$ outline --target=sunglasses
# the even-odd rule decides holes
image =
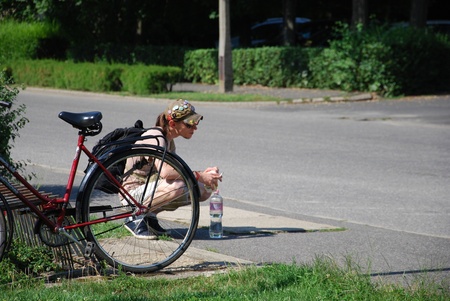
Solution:
[[[187,123],[185,123],[183,122],[185,126],[189,129],[193,128],[194,126],[195,125],[197,124],[192,125]]]

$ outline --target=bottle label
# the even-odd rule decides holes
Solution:
[[[223,209],[223,204],[221,203],[210,203],[210,210],[215,211],[222,211]]]

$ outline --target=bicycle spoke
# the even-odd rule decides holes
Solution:
[[[162,180],[153,176],[145,189],[141,188],[134,189],[132,195],[136,200],[150,206],[147,216],[134,216],[137,207],[130,198],[118,193],[107,193],[113,191],[118,191],[118,187],[113,187],[113,181],[109,181],[109,189],[100,189],[104,180],[109,178],[98,168],[91,176],[85,187],[80,191],[83,222],[104,218],[112,220],[85,227],[86,238],[96,244],[95,253],[100,260],[104,260],[114,267],[133,272],[149,272],[161,269],[172,263],[183,254],[193,238],[197,226],[199,209],[197,192],[191,179],[182,165],[173,157],[168,154],[165,161],[179,173],[179,177],[171,182]],[[114,169],[126,159],[131,160],[144,157],[151,158],[151,162],[162,159],[162,153],[151,149],[135,149],[112,156],[104,164],[108,170]],[[108,210],[93,212],[95,208],[108,208]],[[127,218],[123,215],[132,216]]]

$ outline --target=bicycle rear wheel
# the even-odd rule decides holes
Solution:
[[[87,240],[95,243],[94,252],[98,259],[106,261],[109,265],[122,270],[136,273],[151,272],[161,269],[171,264],[179,258],[189,246],[196,232],[199,217],[198,188],[190,170],[176,155],[165,153],[164,162],[172,167],[178,175],[175,181],[169,183],[153,176],[151,178],[152,182],[141,191],[144,196],[152,187],[158,192],[165,192],[162,202],[157,205],[155,200],[150,206],[150,210],[158,213],[156,217],[161,229],[155,228],[155,218],[148,218],[142,219],[142,215],[130,222],[130,218],[125,218],[124,214],[136,213],[136,206],[130,201],[125,200],[116,192],[120,189],[112,183],[105,184],[107,177],[104,171],[98,167],[90,174],[85,186],[80,188],[79,203],[82,222],[90,222],[100,218],[114,218],[103,223],[99,223],[84,227],[84,231]],[[163,158],[163,153],[157,149],[142,148],[138,149],[130,149],[113,155],[102,164],[110,171],[115,170],[123,170],[124,163],[128,160],[139,162],[145,161],[154,168],[158,163],[149,164],[148,162],[160,162]],[[134,236],[129,229],[138,223],[144,223],[150,235],[146,236]],[[135,193],[136,201],[143,203],[145,200]]]
[[[5,250],[7,243],[7,232],[5,218],[3,211],[2,211],[0,215],[0,261],[2,260]]]
[[[7,215],[9,219],[10,217],[11,219],[10,209],[9,211],[8,205],[2,194],[0,194],[0,206],[1,204],[2,208],[0,211],[0,261],[2,260],[3,256],[7,250],[9,246],[10,241],[8,239],[8,235],[12,229],[8,229],[8,226],[7,221],[5,215]]]

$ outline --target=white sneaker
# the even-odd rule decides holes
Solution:
[[[148,230],[152,233],[158,236],[169,235],[170,235],[170,231],[168,231],[160,226],[160,225],[156,216],[157,215],[151,215],[144,217],[144,220]]]
[[[152,240],[156,240],[158,237],[154,234],[150,232],[149,231],[146,223],[142,217],[133,220],[133,219],[134,218],[130,217],[125,220],[125,222],[124,227],[134,236],[139,239]]]

